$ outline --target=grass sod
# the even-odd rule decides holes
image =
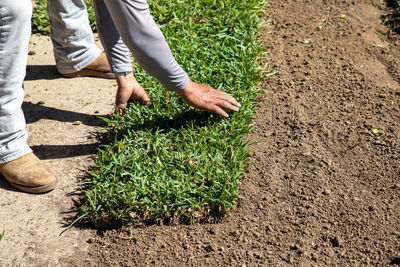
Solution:
[[[169,1],[149,1],[151,12],[167,39],[177,60],[195,81],[211,85],[232,94],[243,106],[239,113],[231,113],[231,118],[227,119],[188,107],[178,95],[165,91],[159,83],[149,76],[139,67],[134,75],[147,91],[152,101],[150,106],[134,103],[127,111],[125,117],[115,114],[111,119],[107,119],[112,140],[99,148],[98,155],[94,157],[94,165],[89,174],[82,182],[83,186],[79,220],[92,221],[111,221],[118,219],[132,221],[162,219],[173,217],[199,219],[213,211],[229,210],[240,196],[239,185],[249,152],[245,135],[250,132],[256,99],[262,92],[259,88],[259,83],[265,75],[261,61],[263,50],[258,42],[260,29],[263,25],[263,13],[266,3],[262,0],[239,1],[183,0]]]
[[[243,171],[248,153],[248,142],[243,138],[251,129],[250,123],[253,117],[255,100],[261,92],[257,85],[265,73],[257,62],[263,50],[257,41],[262,21],[261,17],[265,2],[258,0],[244,2],[240,1],[151,1],[150,4],[153,17],[159,25],[171,47],[177,60],[195,81],[212,85],[229,92],[240,101],[243,107],[239,113],[231,114],[231,119],[226,119],[190,108],[177,95],[165,91],[161,85],[139,68],[136,74],[138,81],[147,89],[153,105],[147,106],[136,103],[128,109],[125,117],[117,115],[107,121],[114,141],[102,146],[99,150],[89,177],[83,181],[83,203],[80,217],[91,221],[120,219],[133,220],[161,219],[171,217],[200,218],[211,210],[228,210],[239,197],[239,180],[243,175]]]
[[[394,3],[395,7],[393,17],[394,23],[394,27],[396,31],[400,33],[400,0],[394,0]]]
[[[391,28],[392,27],[395,32],[400,33],[400,0],[387,0],[388,5],[391,9],[391,11],[388,15],[384,16],[384,20],[383,22],[384,24],[388,24]],[[374,2],[373,3],[375,6]]]

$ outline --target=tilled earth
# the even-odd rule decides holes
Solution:
[[[269,52],[265,57],[266,68],[274,67],[276,74],[262,84],[266,93],[260,100],[254,124],[254,131],[248,138],[255,142],[251,162],[242,181],[242,198],[231,212],[216,223],[210,224],[165,226],[156,225],[135,227],[127,225],[117,230],[101,231],[87,240],[90,247],[89,258],[84,251],[72,257],[64,259],[64,263],[92,266],[96,265],[137,266],[149,265],[162,266],[247,266],[270,265],[339,266],[362,265],[383,266],[400,264],[400,80],[400,36],[390,32],[390,28],[382,24],[382,16],[390,12],[381,1],[359,0],[293,0],[289,1],[271,0],[266,16],[271,20],[261,40]]]

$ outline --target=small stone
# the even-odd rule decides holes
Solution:
[[[234,237],[239,237],[240,236],[240,232],[237,230],[234,231],[229,234]]]
[[[328,236],[324,234],[322,237],[322,240],[325,242],[329,241],[328,240]]]
[[[331,194],[331,190],[327,189],[326,188],[323,192],[324,195],[330,195]]]
[[[253,254],[256,259],[262,259],[262,257],[261,253],[257,252],[254,252]]]
[[[329,241],[331,241],[331,245],[334,247],[339,247],[341,246],[341,242],[339,238],[338,237],[334,237]]]
[[[209,245],[205,247],[204,248],[206,252],[210,252],[215,251],[213,247],[210,245]]]
[[[28,52],[28,55],[34,55],[37,53],[35,51],[31,50]]]
[[[369,206],[368,209],[370,212],[374,211],[375,209],[375,207],[373,206]]]

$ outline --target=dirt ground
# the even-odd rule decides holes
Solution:
[[[0,179],[1,212],[0,217],[0,230],[6,229],[5,238],[0,243],[0,265],[79,266],[281,266],[293,265],[314,266],[377,266],[400,265],[400,39],[398,34],[389,34],[389,29],[380,22],[388,11],[383,1],[357,0],[294,0],[290,1],[270,0],[270,6],[267,10],[270,26],[264,32],[262,41],[269,53],[265,55],[265,62],[276,71],[273,79],[266,80],[263,86],[266,93],[260,100],[250,140],[256,142],[241,188],[243,197],[231,212],[216,223],[193,225],[164,225],[136,226],[126,225],[119,229],[104,231],[73,228],[60,236],[63,221],[72,205],[72,196],[67,195],[76,188],[77,178],[90,163],[89,155],[95,151],[95,141],[90,133],[102,123],[94,116],[111,112],[115,88],[112,81],[97,79],[61,79],[55,72],[50,54],[51,47],[47,38],[36,38],[31,47],[48,47],[47,51],[31,56],[26,85],[27,94],[24,107],[27,118],[31,144],[39,156],[47,162],[60,178],[61,186],[48,195],[33,196],[15,192]],[[71,125],[75,120],[82,120],[82,125]],[[37,105],[37,101],[45,101],[45,105]]]
[[[86,241],[90,236],[90,231],[72,229],[60,235],[65,228],[64,220],[73,205],[71,194],[76,191],[78,179],[90,164],[90,155],[96,152],[96,139],[91,133],[103,125],[103,121],[97,118],[98,115],[107,115],[112,112],[115,92],[114,81],[110,80],[87,78],[63,79],[56,71],[50,38],[41,36],[32,36],[29,50],[27,74],[25,81],[25,99],[23,105],[29,136],[28,143],[37,155],[46,162],[59,179],[60,183],[57,189],[48,194],[38,195],[25,194],[14,190],[0,176],[0,234],[5,231],[4,237],[0,243],[0,266],[57,266],[62,264],[62,258],[74,255],[75,251],[87,251],[89,247]],[[73,121],[82,121],[82,125],[73,125]]]

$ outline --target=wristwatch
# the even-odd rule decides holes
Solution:
[[[114,74],[116,77],[125,76],[133,72],[131,71],[127,71],[123,72],[114,72]]]

